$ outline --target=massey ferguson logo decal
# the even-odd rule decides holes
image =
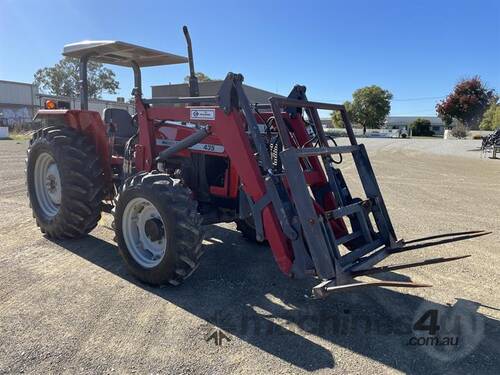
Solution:
[[[190,112],[190,119],[195,120],[215,120],[215,109],[191,109]]]

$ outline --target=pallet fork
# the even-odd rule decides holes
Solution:
[[[314,276],[322,280],[312,291],[313,298],[322,298],[334,292],[369,286],[410,287],[425,287],[431,285],[408,282],[382,281],[365,282],[357,281],[357,277],[407,268],[462,259],[470,255],[446,258],[436,258],[421,262],[381,267],[373,267],[391,254],[404,252],[432,245],[433,243],[408,244],[397,238],[366,150],[364,144],[358,144],[344,106],[307,101],[304,86],[295,86],[288,97],[271,97],[268,105],[251,105],[243,91],[241,75],[229,73],[218,95],[220,107],[228,114],[234,111],[242,111],[247,126],[247,130],[255,149],[260,175],[253,178],[264,180],[265,192],[259,197],[251,193],[249,185],[242,176],[244,194],[241,203],[240,216],[253,216],[258,239],[268,238],[280,266],[280,256],[276,254],[275,247],[270,226],[279,226],[293,252],[293,262],[289,273],[294,277]],[[283,149],[280,153],[282,168],[281,174],[276,172],[254,114],[271,110]],[[340,112],[351,144],[346,146],[331,146],[321,124],[318,109]],[[366,198],[353,198],[340,170],[333,161],[332,155],[346,153],[352,155]],[[461,240],[488,234],[479,230],[431,237],[422,240],[442,237],[441,243]],[[305,114],[315,138],[315,147],[306,133],[298,125]],[[325,184],[319,188],[311,188],[311,180],[319,175],[325,179]],[[342,256],[340,249],[341,244],[347,246],[351,250]],[[272,206],[272,215],[276,220],[265,215],[265,210]],[[349,220],[352,230],[348,231],[343,221],[344,217]]]

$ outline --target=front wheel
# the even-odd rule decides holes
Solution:
[[[154,285],[162,285],[167,284],[178,285],[191,275],[198,266],[203,250],[202,246],[203,234],[201,224],[202,219],[197,210],[197,202],[191,198],[191,191],[166,175],[154,172],[150,173],[142,172],[126,181],[119,196],[115,212],[115,229],[119,250],[128,267],[132,274],[142,281]]]

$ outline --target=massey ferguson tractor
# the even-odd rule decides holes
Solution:
[[[44,127],[34,134],[28,149],[27,164],[28,193],[36,223],[47,237],[57,239],[82,237],[96,227],[103,211],[113,213],[116,238],[120,252],[131,273],[141,281],[154,285],[180,285],[198,266],[203,253],[204,225],[233,221],[246,238],[268,243],[280,271],[293,278],[315,277],[319,284],[311,290],[314,297],[321,298],[335,291],[372,285],[403,287],[427,286],[410,282],[379,281],[366,282],[355,279],[360,276],[461,258],[438,258],[416,263],[379,267],[374,266],[393,253],[411,250],[425,245],[407,245],[397,238],[364,145],[358,144],[344,106],[308,101],[305,86],[295,86],[287,97],[270,97],[267,103],[251,103],[244,92],[242,74],[228,73],[216,96],[200,96],[188,30],[184,26],[189,58],[115,41],[87,41],[66,45],[62,55],[80,60],[80,110],[56,109],[53,104],[37,113],[36,118],[43,121]],[[135,116],[122,109],[107,108],[102,115],[88,109],[87,64],[89,60],[133,68]],[[166,97],[144,98],[141,86],[141,67],[188,63],[190,68],[189,97]],[[317,110],[340,111],[348,135],[349,145],[339,146],[324,132]],[[339,167],[341,154],[352,154],[365,196],[360,198],[352,196]]]

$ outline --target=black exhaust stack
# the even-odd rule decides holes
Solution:
[[[187,26],[183,26],[183,31],[186,39],[188,50],[188,57],[190,74],[189,81],[189,88],[191,97],[199,97],[199,86],[197,77],[195,73],[193,56],[192,49],[192,45],[191,40]]]

